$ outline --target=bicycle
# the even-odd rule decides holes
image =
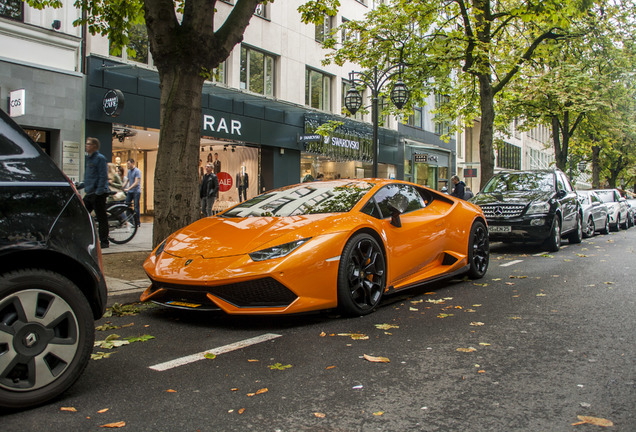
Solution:
[[[116,244],[124,244],[130,241],[136,234],[138,228],[136,223],[134,210],[123,201],[112,201],[108,203],[106,209],[109,228],[109,241]],[[112,192],[109,194],[113,195],[116,193]]]

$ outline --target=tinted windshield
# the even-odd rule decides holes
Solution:
[[[554,190],[554,174],[541,172],[539,173],[507,173],[499,174],[491,179],[484,188],[483,192],[490,193],[513,191],[535,191],[539,190],[549,192]]]
[[[338,212],[349,212],[361,198],[372,188],[373,184],[357,181],[347,182],[314,182],[291,186],[263,194],[240,204],[220,215],[224,217],[257,217],[276,216],[276,217]]]

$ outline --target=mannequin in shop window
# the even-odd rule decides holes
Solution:
[[[245,170],[245,166],[242,166],[240,172],[236,174],[236,184],[238,191],[239,199],[239,203],[247,199],[247,190],[249,186],[249,177]]]
[[[221,171],[221,162],[218,158],[218,153],[214,153],[214,159],[212,163],[213,165],[213,170],[215,175],[218,175]]]

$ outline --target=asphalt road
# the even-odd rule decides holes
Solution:
[[[546,254],[540,248],[493,244],[490,268],[485,278],[478,281],[454,280],[427,286],[385,298],[381,307],[370,316],[352,319],[324,313],[292,317],[229,317],[218,314],[177,312],[160,308],[143,308],[135,315],[102,319],[97,325],[109,324],[123,327],[97,332],[98,341],[115,334],[125,337],[149,335],[155,338],[111,349],[95,348],[94,352],[112,353],[110,357],[91,361],[86,372],[67,393],[45,406],[20,412],[0,412],[1,431],[99,431],[106,424],[125,422],[121,430],[142,431],[546,431],[599,431],[599,426],[581,422],[576,416],[589,416],[614,422],[608,430],[636,432],[636,274],[635,251],[636,229],[588,239],[579,245],[567,245],[558,253]],[[204,358],[204,353],[216,353],[216,358]],[[383,357],[390,362],[374,362]]]

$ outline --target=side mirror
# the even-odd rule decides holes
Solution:
[[[398,193],[389,199],[387,203],[387,208],[391,211],[392,215],[391,224],[397,227],[401,227],[401,223],[400,216],[407,209],[408,205],[408,199],[403,195]]]
[[[564,190],[559,190],[556,195],[556,196],[557,199],[561,199],[567,196],[567,192]]]

